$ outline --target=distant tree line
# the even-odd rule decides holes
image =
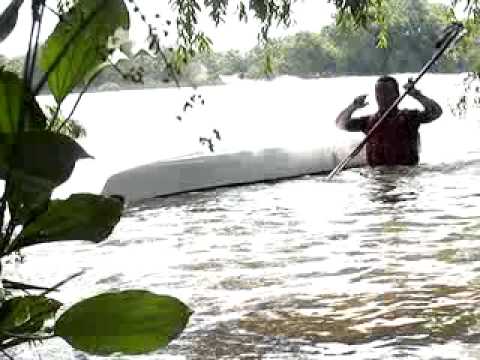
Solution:
[[[425,0],[389,0],[384,3],[389,16],[388,33],[386,37],[377,26],[359,27],[344,21],[340,27],[334,23],[325,27],[318,33],[304,32],[278,39],[271,39],[267,46],[257,46],[245,53],[233,49],[224,53],[210,52],[197,54],[183,69],[181,73],[173,80],[165,64],[165,58],[152,56],[148,51],[143,50],[114,64],[101,73],[92,83],[91,90],[112,90],[126,88],[155,87],[173,86],[177,83],[183,86],[214,84],[220,84],[222,75],[238,75],[242,77],[256,79],[266,77],[266,69],[270,70],[268,76],[288,75],[303,77],[314,77],[344,75],[366,75],[409,72],[417,72],[435,51],[435,43],[445,26],[453,19],[453,15],[447,6],[440,4],[432,4]],[[433,70],[440,72],[462,72],[480,65],[480,54],[476,46],[469,46],[463,50],[451,52],[440,61]],[[7,59],[0,56],[0,62],[10,70],[20,72],[23,67],[23,59]],[[36,70],[35,77],[40,78],[40,72]],[[270,59],[267,65],[265,59]]]
[[[358,27],[348,23],[339,26],[332,24],[325,27],[318,33],[300,33],[280,39],[273,39],[267,47],[257,47],[245,54],[233,50],[222,54],[213,54],[202,62],[213,72],[225,75],[239,73],[251,78],[264,77],[264,63],[266,55],[270,51],[272,60],[271,69],[274,75],[289,75],[306,77],[332,75],[366,75],[390,73],[417,72],[432,56],[435,50],[435,44],[446,25],[453,21],[453,15],[447,6],[440,4],[432,4],[425,0],[390,0],[385,3],[391,18],[388,28],[388,36],[384,39],[378,27],[370,26],[366,28]],[[461,53],[457,51],[450,52],[440,60],[433,71],[444,72],[463,72],[479,62],[479,52],[476,47],[469,47]]]

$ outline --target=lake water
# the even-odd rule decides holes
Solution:
[[[414,168],[386,169],[359,169],[344,171],[333,183],[326,183],[321,176],[175,196],[143,202],[129,209],[109,240],[98,246],[76,242],[28,249],[24,264],[10,265],[10,271],[19,270],[23,279],[48,286],[79,270],[86,270],[86,275],[67,284],[56,297],[68,304],[104,290],[142,288],[179,297],[195,311],[185,332],[164,351],[140,359],[394,359],[480,359],[480,193],[478,182],[480,171],[480,153],[478,111],[471,111],[466,119],[454,118],[448,109],[460,92],[461,75],[428,76],[419,88],[443,104],[444,117],[422,129],[422,164]],[[198,144],[198,136],[210,136],[213,128],[219,129],[223,137],[216,150],[221,152],[277,146],[293,149],[323,146],[355,136],[342,133],[333,126],[336,114],[358,94],[372,93],[375,77],[310,80],[283,78],[270,82],[235,81],[225,86],[190,89],[174,89],[88,94],[76,117],[86,126],[90,136],[81,143],[97,160],[80,162],[71,181],[57,191],[61,198],[73,191],[100,191],[108,175],[150,161],[207,151]],[[49,359],[91,358],[74,352],[58,340],[34,350]],[[189,95],[201,93],[206,103],[188,111],[181,122],[175,119]],[[361,113],[376,110],[372,105]],[[412,100],[403,106],[416,106]],[[30,357],[30,349],[22,355]]]

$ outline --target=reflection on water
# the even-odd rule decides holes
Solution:
[[[294,180],[187,194],[144,202],[129,208],[110,240],[100,245],[71,242],[33,247],[26,252],[26,262],[17,268],[26,281],[49,286],[84,268],[87,274],[66,285],[56,297],[67,304],[102,291],[113,289],[142,288],[179,297],[195,310],[186,332],[163,352],[139,359],[207,360],[230,359],[352,359],[356,360],[401,358],[414,359],[480,359],[480,327],[478,310],[480,298],[480,217],[478,124],[463,122],[461,126],[451,118],[427,126],[422,157],[425,164],[417,167],[347,170],[329,184],[321,177],[306,177]],[[308,130],[317,115],[310,111],[301,118],[296,113],[304,107],[303,100],[315,103],[319,97],[329,98],[333,83],[346,81],[341,87],[342,93],[325,111],[324,119],[333,119],[347,96],[363,93],[368,78],[355,80],[355,86],[345,86],[347,79],[325,80],[328,87],[319,81],[302,81],[302,91],[313,99],[298,97],[296,106],[278,99],[278,114],[263,116],[281,126],[282,134],[292,135],[291,118],[317,142],[318,134],[329,136],[327,132]],[[129,166],[139,159],[153,162],[152,144],[158,144],[158,133],[172,133],[144,130],[146,136],[116,136],[113,140],[121,142],[128,138],[138,142],[129,147],[122,144],[113,150],[106,147],[101,129],[96,136],[93,129],[88,149],[101,159],[96,168],[80,169],[78,181],[81,185],[119,166]],[[260,105],[240,108],[230,132],[230,139],[258,123]],[[42,348],[41,353],[48,359],[88,359],[85,355],[75,354],[60,340]],[[231,99],[235,89],[212,88],[212,101]],[[267,84],[245,90],[240,97],[263,99]],[[130,135],[132,123],[112,117],[120,128]],[[293,91],[278,87],[274,94],[291,96]],[[444,90],[429,79],[438,97],[443,96]],[[132,153],[137,144],[145,153]],[[261,124],[271,132],[271,123]],[[212,110],[209,115],[225,118]],[[102,123],[109,132],[113,125]],[[179,136],[163,136],[173,141]],[[451,141],[447,150],[444,139]]]
[[[81,268],[90,269],[84,278],[66,286],[63,300],[68,303],[78,298],[78,288],[88,289],[85,295],[112,288],[146,287],[154,291],[178,296],[195,310],[187,331],[165,351],[146,359],[317,359],[326,356],[336,359],[388,359],[397,357],[425,359],[479,359],[480,324],[478,311],[480,299],[480,246],[477,239],[480,233],[479,196],[475,193],[478,162],[448,170],[448,176],[440,176],[437,168],[425,165],[414,168],[382,169],[357,169],[344,172],[334,183],[325,183],[322,177],[309,177],[272,184],[263,184],[187,194],[144,202],[129,209],[111,239],[98,247],[77,243],[60,248],[39,247],[31,250],[22,269],[34,279],[36,266],[45,266],[44,251],[50,251],[49,259],[65,273]],[[45,284],[62,276],[47,265]]]

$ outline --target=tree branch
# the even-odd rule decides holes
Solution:
[[[0,350],[0,351],[4,357],[5,356],[8,360],[14,360],[14,357],[7,353],[5,350],[1,349]]]
[[[19,282],[12,281],[7,279],[3,279],[2,281],[4,289],[19,290],[24,290],[22,291],[31,290],[36,290],[49,291],[52,289],[50,288],[44,287],[27,284]]]
[[[82,275],[85,273],[85,269],[81,271],[76,273],[72,275],[61,281],[52,287],[46,290],[40,294],[40,296],[44,296],[51,292],[55,291],[62,286],[73,279]]]
[[[23,342],[28,341],[40,341],[52,339],[52,338],[57,337],[54,335],[48,335],[40,336],[38,335],[36,336],[28,334],[20,334],[14,333],[7,331],[3,331],[3,333],[16,339],[24,340],[23,341]]]

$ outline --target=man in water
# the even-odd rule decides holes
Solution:
[[[419,160],[418,152],[419,140],[419,125],[431,122],[441,116],[442,110],[438,103],[424,95],[409,83],[404,87],[408,90],[408,94],[421,103],[424,108],[424,111],[400,109],[395,107],[379,126],[368,141],[366,145],[367,161],[370,166],[393,165],[416,165]],[[336,121],[337,127],[349,131],[363,131],[366,135],[382,115],[395,101],[400,96],[398,82],[392,77],[384,76],[378,79],[375,89],[377,105],[379,109],[377,113],[362,117],[351,117],[355,111],[369,105],[365,102],[366,95],[356,97],[351,105],[341,112]]]

